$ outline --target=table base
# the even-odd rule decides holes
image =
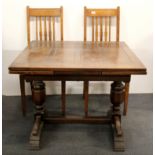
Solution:
[[[40,149],[41,135],[44,123],[81,123],[102,124],[110,124],[112,125],[113,139],[113,150],[116,151],[124,151],[124,140],[123,133],[121,125],[121,120],[120,105],[123,101],[124,97],[124,85],[120,82],[116,81],[112,83],[111,88],[110,98],[112,105],[111,109],[108,111],[106,116],[86,116],[86,115],[81,117],[79,116],[67,116],[62,113],[64,115],[52,115],[48,112],[45,110],[45,106],[44,103],[46,95],[45,94],[45,84],[41,81],[33,81],[32,88],[32,95],[33,101],[35,104],[36,111],[34,115],[34,123],[30,136],[30,149],[36,150]]]

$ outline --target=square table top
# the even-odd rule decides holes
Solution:
[[[68,72],[78,72],[76,71],[85,72],[94,72],[98,71],[103,73],[102,74],[114,75],[118,74],[119,75],[144,74],[146,74],[146,68],[138,58],[124,42],[120,42],[119,45],[112,41],[109,45],[104,45],[100,46],[100,44],[92,46],[92,44],[88,43],[84,46],[84,42],[76,41],[70,41],[56,42],[54,43],[46,41],[32,41],[30,47],[26,47],[13,62],[9,67],[9,72],[15,74],[52,74],[59,71]]]

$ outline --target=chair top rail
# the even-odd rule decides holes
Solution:
[[[61,12],[62,8],[63,7],[57,8],[31,8],[27,7],[28,9],[29,15],[32,16],[61,16],[62,10]]]

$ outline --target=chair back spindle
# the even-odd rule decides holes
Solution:
[[[40,40],[42,41],[42,17],[40,15],[40,34],[39,32],[40,36]]]
[[[38,42],[38,17],[36,17],[36,39]]]

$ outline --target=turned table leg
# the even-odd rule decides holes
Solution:
[[[124,141],[123,132],[121,126],[121,118],[120,105],[124,100],[124,85],[120,82],[116,81],[118,82],[113,82],[111,85],[111,92],[110,96],[111,102],[113,106],[112,111],[112,123],[114,143],[114,151],[124,151]]]
[[[41,132],[44,124],[43,119],[45,111],[44,103],[45,99],[45,84],[41,81],[34,81],[32,84],[32,98],[35,105],[34,122],[34,123],[30,136],[30,149],[37,150],[35,149],[40,149],[40,142]]]

